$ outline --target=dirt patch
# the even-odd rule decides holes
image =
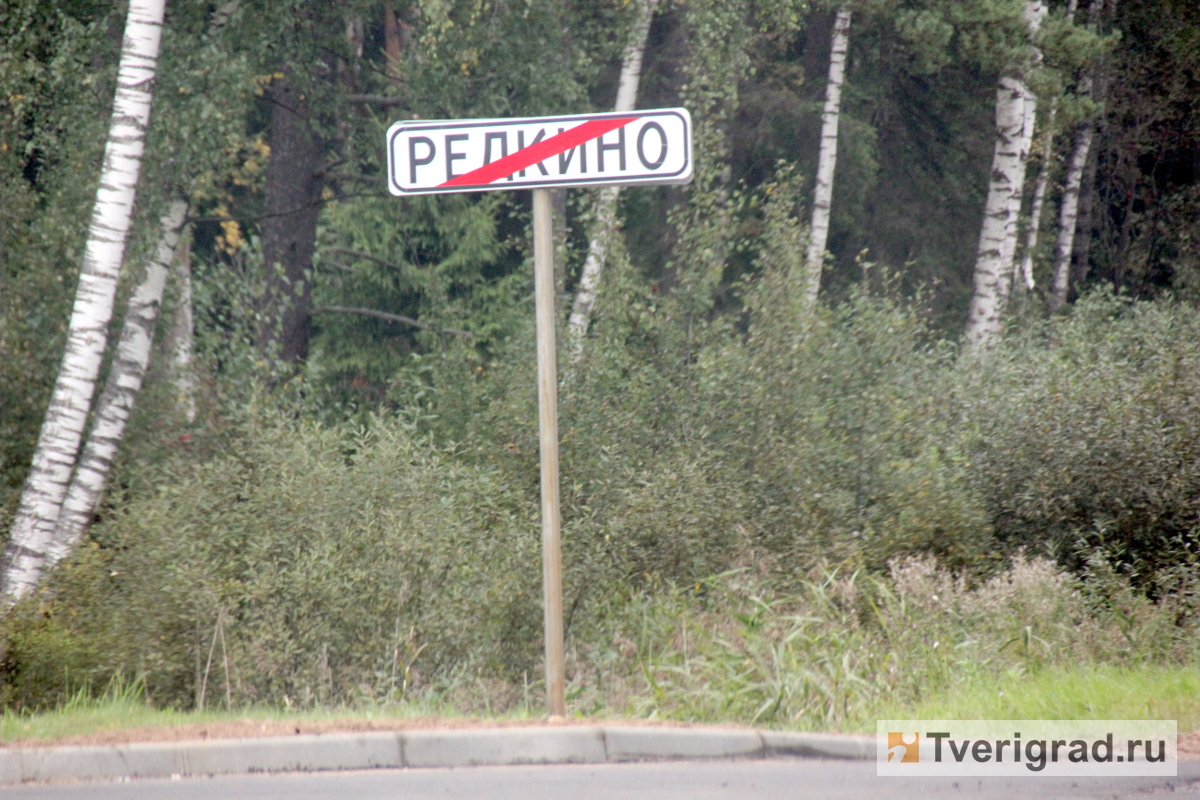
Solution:
[[[615,720],[571,719],[549,721],[540,719],[522,720],[497,720],[433,717],[371,719],[355,718],[320,720],[262,720],[246,719],[177,725],[151,726],[101,731],[51,740],[39,739],[15,739],[0,746],[10,748],[24,748],[75,745],[110,745],[136,743],[189,741],[216,739],[275,737],[309,734],[419,730],[440,730],[546,726],[566,726],[612,724],[654,727],[694,727],[690,724],[647,720]]]

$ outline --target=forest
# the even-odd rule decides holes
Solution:
[[[518,117],[683,107],[693,119],[695,177],[689,185],[557,190],[553,192],[568,699],[572,712],[851,730],[889,709],[976,682],[1064,669],[1168,669],[1200,656],[1200,6],[1189,0],[20,0],[0,5],[0,598],[0,708],[50,709],[79,694],[130,681],[160,709],[417,705],[464,713],[531,712],[543,692],[537,407],[530,191],[392,197],[387,191],[385,133],[395,121]]]

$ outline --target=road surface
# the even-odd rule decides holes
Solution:
[[[1031,777],[1019,779],[901,779],[876,777],[874,761],[766,760],[460,768],[356,771],[351,772],[232,776],[163,780],[18,786],[0,789],[0,797],[9,800],[159,800],[322,800],[326,798],[361,800],[432,800],[436,798],[468,798],[472,800],[567,800],[716,799],[761,800],[817,798],[835,800],[978,798],[1115,798],[1165,795],[1200,798],[1200,761],[1181,761],[1177,779],[1079,779]]]

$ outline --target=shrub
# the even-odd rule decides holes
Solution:
[[[1200,321],[1191,307],[1172,302],[1133,303],[1103,292],[1082,299],[1071,316],[1011,336],[976,369],[965,371],[958,382],[962,419],[960,441],[971,462],[970,485],[985,501],[998,538],[1011,549],[1022,547],[1054,555],[1080,570],[1092,548],[1100,548],[1145,587],[1152,588],[1158,570],[1195,562],[1200,516],[1200,388]]]
[[[235,701],[329,702],[400,695],[421,675],[437,676],[470,666],[508,677],[528,667],[537,655],[536,639],[524,629],[537,620],[538,542],[530,511],[496,473],[455,464],[454,456],[419,444],[398,427],[379,426],[356,436],[313,425],[286,425],[276,421],[244,432],[240,448],[191,468],[179,462],[154,493],[124,501],[92,532],[96,544],[63,570],[42,611],[53,617],[71,611],[73,635],[88,642],[98,655],[91,664],[96,680],[120,672],[145,676],[147,694],[159,703],[192,705],[207,688],[209,697],[223,695],[225,682]],[[24,686],[31,661],[9,678]],[[18,642],[32,635],[32,629],[15,634]]]

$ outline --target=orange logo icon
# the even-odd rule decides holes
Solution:
[[[887,758],[888,762],[914,763],[919,762],[919,733],[888,732],[888,743]]]

